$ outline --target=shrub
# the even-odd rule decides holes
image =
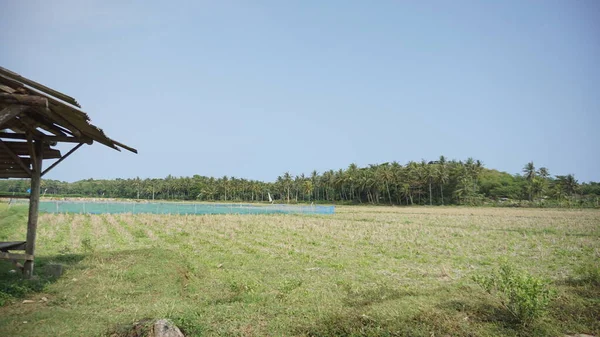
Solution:
[[[507,263],[502,263],[501,266],[490,275],[475,275],[472,279],[489,294],[498,300],[502,306],[506,310],[520,323],[526,325],[532,322],[536,319],[544,315],[550,302],[554,296],[554,292],[549,287],[548,281],[516,270]]]

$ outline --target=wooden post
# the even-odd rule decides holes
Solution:
[[[28,221],[25,252],[32,257],[35,255],[35,246],[37,227],[39,206],[40,190],[43,148],[42,145],[42,141],[36,140],[34,147],[35,154],[31,153],[32,160],[31,164],[32,168],[31,185]],[[24,272],[24,277],[28,279],[33,276],[34,261],[33,259],[25,261],[23,272]]]

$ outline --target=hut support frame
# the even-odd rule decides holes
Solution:
[[[17,178],[30,178],[30,195],[11,196],[1,194],[0,197],[19,198],[29,198],[29,205],[26,240],[14,242],[0,242],[0,259],[10,260],[22,271],[25,279],[33,276],[40,197],[40,186],[42,177],[83,145],[97,142],[118,151],[122,148],[137,154],[137,150],[107,137],[101,129],[92,124],[88,115],[80,109],[80,106],[75,99],[4,68],[0,67],[0,179]],[[77,143],[68,153],[62,156],[58,149],[51,148],[60,142]],[[45,159],[58,159],[44,171],[41,162]],[[11,251],[25,251],[17,253]]]

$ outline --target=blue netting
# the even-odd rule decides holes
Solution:
[[[160,214],[333,214],[335,210],[334,206],[320,206],[312,205],[308,206],[292,205],[264,205],[242,204],[201,204],[179,203],[139,202],[99,202],[77,201],[40,201],[39,212],[59,213],[100,214],[111,214],[126,213],[139,214],[143,213]]]

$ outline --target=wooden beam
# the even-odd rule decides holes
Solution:
[[[27,173],[23,171],[13,172],[8,172],[0,170],[0,179],[17,178],[23,178],[23,179],[27,178],[31,178],[31,176],[27,174]]]
[[[52,142],[62,142],[77,143],[81,143],[92,144],[93,140],[88,137],[80,137],[58,136],[51,136],[47,135],[40,138],[40,139],[47,143]],[[0,138],[26,140],[27,138],[25,134],[19,133],[4,133],[0,132]]]
[[[48,172],[52,169],[69,156],[82,146],[85,144],[83,143],[81,143],[77,145],[68,152],[57,161],[43,171],[41,175],[42,177]]]
[[[35,137],[40,137],[45,135],[37,129],[36,123],[23,114],[20,115],[12,119],[6,126],[16,133],[31,133]]]
[[[28,264],[29,261],[32,267],[33,265],[34,256],[30,254],[20,254],[14,253],[0,252],[0,259],[9,260],[26,260],[25,265],[26,267]]]
[[[22,83],[53,96],[63,101],[78,107],[80,106],[74,98],[57,91],[34,81],[26,78],[20,75],[2,67],[0,67],[0,73],[3,77],[7,77],[14,81],[17,81]]]
[[[44,97],[33,95],[14,94],[4,93],[0,93],[0,103],[9,104],[21,105],[30,106],[35,106],[47,108],[48,106],[48,100]]]
[[[11,150],[5,143],[5,142],[0,139],[0,148],[4,149],[6,153],[8,153],[17,164],[22,167],[24,171],[31,175],[31,171],[29,167],[24,164],[20,157]]]
[[[0,242],[0,251],[8,252],[8,250],[25,250],[25,241],[13,241],[11,242]]]
[[[60,129],[55,126],[52,122],[48,122],[44,116],[29,116],[26,114],[22,114],[17,118],[26,125],[30,127],[30,130],[34,133],[34,137],[35,136],[41,137],[45,135],[37,130],[38,127],[43,129],[50,133],[55,135],[66,136],[66,134]]]
[[[0,198],[18,199],[29,199],[29,195],[16,195],[4,194],[0,194]]]
[[[121,143],[114,140],[112,141],[117,145],[130,151],[137,154],[138,152],[137,150],[126,145]]]
[[[24,106],[12,105],[0,111],[0,127],[8,121],[12,119],[20,114],[25,111],[28,107]]]
[[[3,141],[16,155],[21,156],[30,156],[31,152],[28,143],[24,142],[19,142]],[[49,159],[57,159],[61,157],[60,151],[56,149],[51,148],[48,144],[44,144],[43,148],[44,158]],[[3,155],[5,151],[0,151],[0,158],[4,158],[9,156]],[[33,136],[30,137],[34,140]]]
[[[66,129],[72,134],[77,137],[81,137],[82,135],[78,128],[65,118],[50,109],[37,109],[39,110],[37,111],[42,110],[45,115],[46,115],[57,124]]]
[[[22,167],[18,164],[14,162],[0,162],[0,170],[17,170],[21,171],[22,169]],[[23,163],[28,167],[29,167],[28,163],[24,163],[26,162],[24,160]]]
[[[29,132],[27,135],[27,141],[28,151],[31,161],[31,165],[32,171],[35,171],[40,172],[39,166],[35,166],[38,164],[36,151],[37,149],[35,145],[38,143],[34,141],[31,134]],[[40,141],[39,145],[40,144],[44,145]],[[43,147],[42,150],[43,152]]]
[[[23,271],[25,278],[31,278],[33,274],[34,263],[33,258],[35,254],[35,249],[39,208],[41,174],[43,155],[43,142],[37,140],[33,146],[35,151],[31,153],[33,171],[32,171],[29,210],[25,252],[32,257],[31,260],[26,260]]]
[[[0,84],[0,91],[2,91],[8,93],[13,93],[17,91],[9,86],[2,84]]]
[[[4,152],[0,151],[0,164],[5,165],[11,164],[12,165],[18,165],[11,156]],[[29,157],[19,156],[19,157],[24,164],[28,167],[29,167],[31,163]]]

